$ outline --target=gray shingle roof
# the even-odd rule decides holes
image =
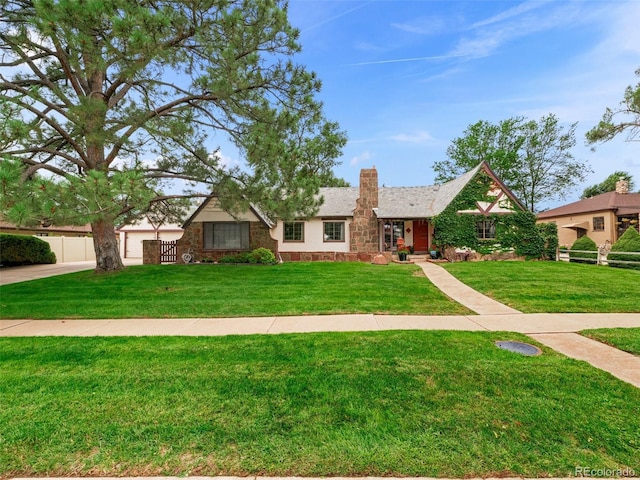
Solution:
[[[352,216],[354,210],[356,206],[356,201],[359,197],[359,187],[325,187],[320,189],[319,195],[323,197],[324,201],[319,210],[316,216],[323,217],[335,217]]]
[[[476,174],[482,166],[478,165],[477,167],[457,178],[442,185],[410,187],[379,187],[379,206],[376,212],[378,218],[429,218],[441,213]],[[320,188],[320,195],[325,199],[317,215],[321,217],[340,216],[352,216],[359,194],[359,188],[355,187]]]

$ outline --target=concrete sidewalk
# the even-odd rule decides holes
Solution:
[[[519,332],[525,334],[566,334],[594,328],[621,328],[640,327],[640,314],[525,314],[503,315],[435,316],[406,316],[359,314],[355,315],[328,315],[216,318],[103,319],[89,320],[0,320],[0,337],[30,336],[152,336],[163,335],[208,336],[292,333],[361,331],[406,330],[442,330]]]

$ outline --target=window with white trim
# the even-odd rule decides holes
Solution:
[[[249,250],[249,222],[205,222],[203,226],[204,242],[204,249],[211,250]]]
[[[324,242],[345,242],[345,222],[323,222],[323,232],[324,230],[323,238]]]
[[[304,242],[304,222],[286,222],[283,226],[283,242]]]

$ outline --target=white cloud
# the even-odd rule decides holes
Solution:
[[[549,2],[535,2],[526,2],[517,7],[505,11],[488,19],[477,22],[470,27],[472,33],[460,39],[457,45],[450,54],[458,56],[466,56],[474,58],[484,57],[492,54],[501,46],[513,40],[535,33],[561,27],[565,25],[572,24],[581,13],[579,7],[573,4],[557,3],[551,3],[549,8],[536,12],[537,7]]]
[[[447,22],[445,22],[443,18],[432,16],[430,17],[420,17],[405,23],[392,23],[391,27],[407,32],[422,35],[432,35],[442,33],[448,29]]]
[[[424,131],[420,131],[410,134],[404,133],[398,134],[391,136],[391,140],[407,143],[418,143],[416,144],[430,143],[434,141],[434,138],[428,132]]]
[[[367,161],[371,159],[372,158],[372,154],[368,151],[364,151],[363,153],[354,157],[350,160],[350,164],[351,166],[355,166],[359,164]]]
[[[551,1],[551,0],[536,0],[532,1],[526,1],[514,7],[504,11],[487,19],[474,23],[471,28],[476,28],[485,26],[504,21],[505,20],[522,15],[522,14],[538,8]]]

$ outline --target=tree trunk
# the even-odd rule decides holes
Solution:
[[[118,240],[114,228],[113,222],[106,220],[99,220],[91,223],[94,244],[94,248],[96,256],[96,273],[121,270],[124,266],[120,257]]]

